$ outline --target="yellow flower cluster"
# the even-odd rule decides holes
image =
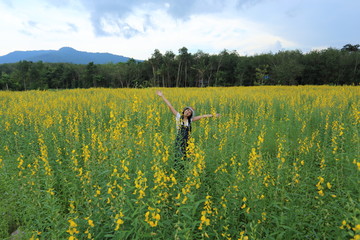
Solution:
[[[88,227],[84,233],[86,234],[88,239],[92,239],[91,228],[94,228],[95,226],[94,222],[92,222],[94,221],[89,218],[91,217],[87,217],[83,219],[86,220],[88,224]]]
[[[161,218],[160,213],[160,209],[156,208],[148,207],[148,211],[145,214],[145,222],[146,222],[152,227],[156,227]]]
[[[354,225],[350,223],[345,220],[343,220],[341,226],[338,228],[346,230],[351,234],[349,235],[353,237],[348,239],[352,240],[360,240],[360,225],[359,223],[354,226]]]
[[[69,240],[75,240],[78,239],[74,236],[80,232],[77,229],[78,226],[76,222],[74,220],[76,219],[70,219],[68,220],[69,224],[69,227],[67,231],[70,235],[68,239]]]
[[[246,234],[245,236],[245,231],[241,231],[240,234],[240,238],[239,236],[238,240],[248,240],[249,238]]]
[[[42,160],[44,166],[45,172],[45,174],[51,176],[52,174],[52,170],[49,163],[48,159],[48,155],[47,146],[46,147],[45,143],[43,139],[43,136],[40,136],[38,140],[40,147],[40,157],[39,155],[40,160]]]
[[[118,212],[120,213],[116,214],[115,219],[115,223],[116,225],[114,230],[117,231],[120,229],[121,225],[125,224],[124,223],[123,217],[124,217],[123,213],[122,212]]]
[[[251,175],[258,176],[261,174],[262,164],[260,157],[261,157],[257,152],[256,148],[252,148],[250,154],[249,153],[248,168],[248,173]]]
[[[207,226],[211,225],[210,224],[210,219],[209,217],[213,214],[213,210],[211,204],[212,204],[211,197],[212,196],[207,195],[205,199],[204,205],[203,209],[205,210],[201,211],[201,216],[200,220],[201,220],[200,224],[198,228],[200,230],[202,230],[204,225]]]
[[[338,227],[342,219],[353,219],[356,214],[348,210],[357,207],[352,202],[357,196],[356,184],[359,178],[360,164],[358,151],[360,114],[358,101],[360,97],[359,87],[302,86],[294,87],[275,87],[163,89],[174,107],[179,110],[184,104],[193,106],[200,115],[221,113],[221,118],[204,118],[193,123],[183,170],[174,166],[174,142],[176,135],[175,121],[167,106],[155,95],[155,89],[96,89],[0,93],[0,123],[3,127],[0,131],[3,137],[0,143],[0,175],[4,177],[0,191],[10,193],[7,181],[11,181],[9,186],[18,186],[29,199],[38,199],[44,208],[39,209],[42,215],[53,214],[57,226],[70,226],[55,233],[43,232],[41,237],[56,236],[60,238],[79,239],[106,238],[101,229],[106,229],[108,238],[143,238],[144,236],[193,239],[197,238],[250,239],[266,238],[267,226],[277,226],[276,219],[272,214],[282,207],[291,209],[283,213],[284,219],[290,218],[289,212],[296,208],[300,229],[314,230],[301,215],[307,208],[306,201],[313,201],[304,197],[304,205],[294,197],[310,190],[317,200],[318,206],[313,209],[319,218],[336,208],[341,216],[333,216],[337,221],[327,223],[319,232],[319,236],[324,236],[334,229],[345,234]],[[359,224],[355,221],[340,226],[349,233],[349,238],[359,238]],[[34,239],[40,237],[34,231],[47,228],[40,223],[31,229]],[[290,238],[292,233],[286,230],[287,224],[281,231]],[[145,233],[135,233],[134,226],[144,229]]]
[[[140,169],[137,173],[137,177],[134,182],[135,184],[135,188],[136,188],[133,194],[138,195],[137,199],[140,200],[147,194],[145,192],[148,187],[147,184],[147,178],[143,175],[145,175]]]
[[[318,194],[323,197],[325,195],[324,191],[325,189],[324,183],[325,183],[325,179],[323,177],[319,176],[318,179],[319,180],[317,184],[316,185]],[[329,182],[328,181],[325,185],[326,185],[327,189],[329,189],[329,191],[332,187],[331,183]],[[331,195],[332,197],[336,197],[336,195]]]

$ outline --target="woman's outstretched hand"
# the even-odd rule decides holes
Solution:
[[[156,91],[156,94],[161,97],[163,96],[163,93],[160,91]]]
[[[156,91],[156,94],[161,97],[163,96],[163,93],[160,91]]]

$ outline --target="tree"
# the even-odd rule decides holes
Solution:
[[[360,45],[358,44],[355,45],[347,44],[345,45],[344,45],[342,49],[341,50],[341,51],[356,52],[360,51]]]
[[[29,77],[30,81],[32,84],[33,85],[29,87],[32,89],[46,89],[47,87],[46,79],[42,76],[44,76],[45,69],[46,71],[45,65],[42,61],[38,61],[38,62],[31,64],[31,66],[29,70]]]
[[[6,73],[1,72],[0,79],[0,88],[2,89],[9,90],[10,79],[10,75]]]
[[[140,78],[139,69],[135,60],[131,58],[131,59],[128,60],[125,65],[126,67],[125,75],[126,83],[126,87],[138,87],[140,84]]]
[[[159,78],[162,74],[161,68],[162,68],[163,61],[163,57],[161,53],[158,49],[155,49],[155,50],[151,57],[148,61],[151,64],[152,68],[153,76],[152,85],[154,86],[158,86],[159,84]],[[164,86],[164,81],[163,84]]]
[[[163,83],[163,87],[172,87],[175,85],[173,84],[176,80],[176,67],[175,54],[171,51],[166,51],[165,55],[164,56],[164,71],[166,75],[166,80],[164,85]]]
[[[17,77],[20,81],[22,79],[23,86],[23,90],[27,90],[30,86],[31,84],[29,79],[29,75],[28,72],[32,63],[33,62],[24,61],[20,61],[18,65],[17,72]]]
[[[192,68],[196,70],[198,74],[197,79],[195,85],[199,87],[202,87],[210,85],[209,84],[209,82],[207,78],[205,77],[210,74],[209,73],[211,69],[210,64],[210,58],[209,54],[205,53],[204,52],[199,50],[194,56],[194,63]]]
[[[63,83],[63,88],[75,88],[79,87],[79,72],[76,67],[76,65],[69,64],[65,64],[64,67],[65,67],[63,73],[62,79]]]
[[[97,78],[95,76],[97,72],[97,68],[93,61],[87,64],[86,69],[86,86],[97,87],[97,81],[96,83]]]
[[[304,67],[301,62],[302,53],[297,50],[295,51],[281,51],[274,55],[274,60],[272,68],[272,75],[275,80],[276,84],[287,85],[294,85],[299,83],[298,80],[302,75]]]
[[[181,47],[183,48],[179,49],[179,54],[177,58],[178,64],[178,68],[176,82],[176,87],[182,86],[185,87],[187,86],[188,76],[189,71],[188,73],[189,66],[191,62],[191,55],[186,47]],[[183,84],[181,84],[181,80],[183,79]]]
[[[268,64],[264,64],[266,65],[261,65],[260,67],[256,68],[256,81],[253,83],[256,85],[264,85],[267,81],[269,77],[269,68],[270,68]]]
[[[346,44],[341,50],[350,54],[349,58],[353,58],[352,60],[354,63],[352,74],[353,75],[352,77],[348,76],[353,79],[352,80],[351,82],[357,84],[359,84],[360,80],[360,73],[358,69],[360,50],[360,45],[358,44],[354,45],[348,44]]]
[[[228,53],[227,54],[227,50],[223,50],[214,60],[216,60],[216,70],[214,76],[215,74],[215,81],[214,86],[218,86],[219,81],[223,80],[222,79],[221,77],[222,73],[220,73],[220,68],[222,67],[224,55],[225,57]]]
[[[194,54],[189,53],[186,47],[180,48],[178,55],[168,50],[164,55],[156,49],[149,60],[143,61],[136,61],[132,59],[125,63],[110,64],[101,64],[95,65],[92,61],[88,65],[64,63],[50,63],[23,61],[11,64],[0,64],[0,89],[19,90],[58,88],[118,87],[147,87],[156,86],[169,87],[236,86],[271,85],[280,84],[284,85],[305,84],[360,84],[360,70],[359,66],[360,50],[360,45],[347,44],[341,50],[332,48],[314,51],[304,54],[297,50],[289,51],[281,51],[275,54],[270,53],[251,56],[239,56],[236,51],[224,50],[218,54],[209,54],[199,50]]]

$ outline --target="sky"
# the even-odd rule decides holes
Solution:
[[[41,50],[57,50],[63,47],[71,47],[79,51],[96,52],[105,52],[143,60],[149,59],[156,49],[164,54],[168,51],[178,54],[180,48],[186,47],[191,54],[200,51],[211,54],[219,54],[222,50],[234,51],[245,56],[289,50],[299,50],[305,53],[330,47],[340,49],[347,44],[360,44],[360,32],[358,28],[359,18],[360,0],[125,0],[0,0],[0,57],[14,51]]]

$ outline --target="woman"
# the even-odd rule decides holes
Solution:
[[[214,116],[211,114],[207,114],[198,116],[194,116],[195,114],[194,109],[190,107],[185,107],[182,112],[181,114],[177,111],[174,108],[161,91],[156,91],[157,95],[160,96],[167,105],[176,118],[177,133],[176,140],[176,160],[182,160],[186,158],[186,150],[188,145],[188,141],[191,130],[191,123],[195,121],[197,121],[203,118],[215,117],[219,117],[221,115],[217,114]]]

